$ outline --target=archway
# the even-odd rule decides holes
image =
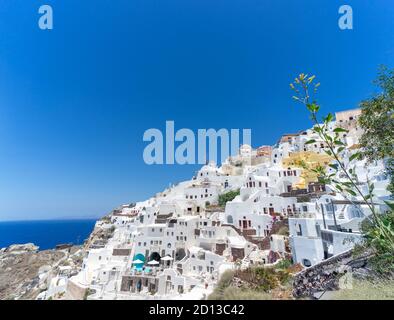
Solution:
[[[135,264],[133,265],[138,269],[142,268],[144,264],[146,259],[144,255],[140,253],[134,256],[133,261],[139,260],[143,262]]]
[[[152,252],[150,256],[149,262],[150,261],[154,260],[160,262],[161,257],[159,253],[157,252]]]
[[[176,254],[175,256],[177,261],[182,260],[186,255],[186,253],[184,249],[182,248],[178,249],[177,248]]]

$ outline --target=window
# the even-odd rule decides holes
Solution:
[[[302,263],[305,267],[310,267],[312,265],[310,261],[311,260],[305,259],[304,260],[303,258]]]
[[[299,224],[297,224],[296,227],[297,236],[302,236],[302,232],[301,225]]]

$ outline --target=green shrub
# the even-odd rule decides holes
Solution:
[[[234,191],[230,191],[219,196],[218,202],[219,206],[225,206],[228,201],[232,201],[234,198],[240,194],[240,189]]]
[[[291,276],[287,270],[282,270],[271,267],[255,267],[244,270],[237,270],[234,276],[249,284],[251,287],[268,292],[282,285],[287,284],[291,277]]]
[[[223,295],[225,289],[231,285],[234,277],[234,273],[236,273],[232,270],[226,270],[221,276],[218,282],[216,287],[213,292],[208,298],[208,299],[215,300],[220,300]]]
[[[292,264],[291,260],[287,259],[284,259],[282,260],[275,265],[275,268],[278,269],[285,269],[289,268]]]
[[[356,254],[363,249],[371,248],[375,251],[376,255],[369,260],[370,264],[374,270],[381,274],[394,274],[394,253],[392,248],[392,244],[387,238],[381,231],[379,226],[367,220],[364,220],[361,226],[362,231],[365,235],[365,241],[361,246],[357,246],[355,249]],[[394,211],[390,211],[389,213],[383,214],[379,216],[382,225],[386,227],[388,231],[394,234]]]

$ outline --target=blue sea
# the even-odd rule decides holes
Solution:
[[[12,244],[34,243],[36,245],[40,247],[40,250],[50,249],[54,248],[57,244],[72,243],[76,245],[81,244],[86,240],[94,227],[96,220],[90,219],[88,220],[53,220],[31,221],[12,221],[0,222],[0,248],[6,247]]]

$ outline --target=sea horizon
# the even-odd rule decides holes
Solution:
[[[59,244],[71,243],[75,245],[79,245],[83,244],[84,240],[88,238],[94,227],[97,218],[80,218],[64,219],[18,220],[11,221],[11,220],[0,221],[0,248],[10,247],[10,245],[32,243],[38,246],[40,250],[54,249]]]
[[[0,219],[0,223],[7,222],[26,222],[45,221],[63,221],[82,220],[98,220],[103,216],[99,216],[97,217],[64,217],[44,218],[28,219],[24,218],[20,219]]]

